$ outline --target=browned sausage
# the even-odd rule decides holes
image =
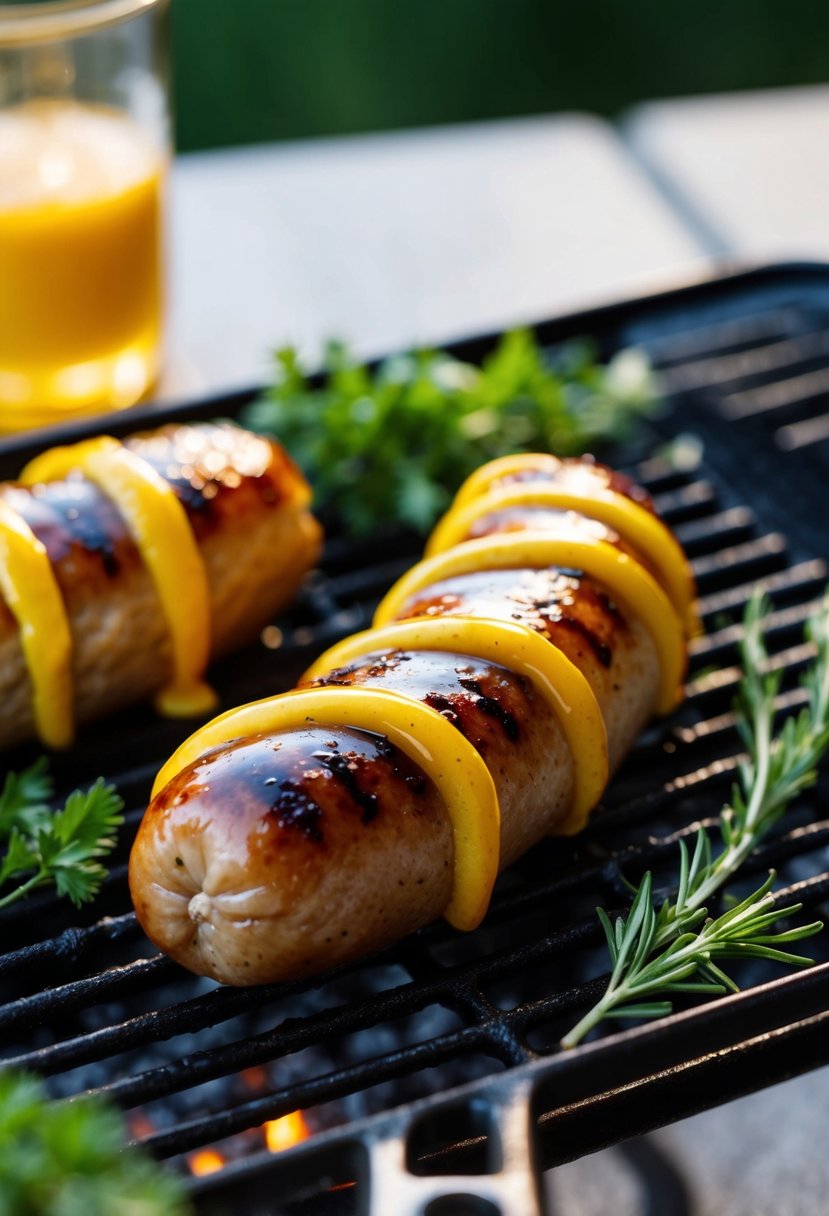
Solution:
[[[186,512],[206,567],[210,600],[212,655],[223,654],[251,640],[276,611],[290,600],[320,551],[320,530],[307,508],[311,493],[300,473],[279,446],[226,423],[167,427],[126,440],[124,444],[150,462],[173,487]],[[153,583],[117,509],[91,481],[73,478],[28,488],[10,483],[0,488],[1,497],[23,517],[46,548],[66,609],[72,635],[76,720],[85,722],[155,693],[169,677],[170,649],[167,627]],[[18,623],[0,598],[0,746],[8,746],[33,735],[32,690],[21,647]]]
[[[262,983],[316,972],[383,946],[442,915],[453,892],[454,836],[442,797],[426,773],[386,739],[365,731],[321,724],[239,738],[212,749],[174,776],[149,806],[131,856],[130,883],[137,916],[151,940],[191,970],[233,984]],[[497,789],[501,818],[500,866],[507,865],[543,836],[563,828],[573,794],[574,761],[556,712],[527,675],[471,653],[372,647],[370,631],[358,659],[316,678],[315,685],[394,689],[427,704],[460,731],[483,759]],[[425,587],[402,605],[400,616],[422,618],[474,615],[524,624],[561,650],[586,677],[604,717],[611,768],[619,762],[657,704],[661,667],[655,642],[641,621],[600,580],[577,570],[518,567],[460,574]],[[569,513],[546,521],[550,527],[595,533],[595,522],[579,522]],[[603,539],[630,550],[609,528]],[[493,517],[488,530],[498,532],[504,521]]]

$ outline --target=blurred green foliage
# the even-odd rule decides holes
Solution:
[[[661,0],[397,0],[174,0],[174,40],[179,148],[188,149],[284,138],[297,138],[574,109],[614,115],[635,102],[654,97],[819,82],[829,77],[829,2],[823,0],[696,0],[693,4]]]
[[[325,355],[326,384],[311,386],[294,347],[277,351],[274,381],[269,390],[242,414],[243,424],[278,436],[303,469],[314,488],[315,508],[327,512],[352,535],[371,535],[384,525],[401,525],[425,534],[450,505],[453,494],[476,467],[494,458],[519,451],[549,451],[567,457],[629,440],[658,406],[658,388],[647,360],[639,350],[621,350],[605,366],[598,363],[590,343],[568,343],[553,355],[543,350],[530,330],[516,330],[504,335],[479,368],[444,352],[423,350],[389,357],[374,370],[363,365],[340,343],[330,343]]]

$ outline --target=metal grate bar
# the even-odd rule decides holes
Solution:
[[[733,384],[767,376],[771,373],[794,370],[807,363],[829,357],[829,330],[819,329],[758,347],[752,346],[733,354],[720,355],[681,363],[664,371],[663,376],[668,390],[672,392],[712,389],[716,388],[722,390]]]
[[[787,546],[785,538],[780,533],[770,533],[753,541],[720,550],[713,554],[693,559],[691,566],[701,595],[705,596],[724,582],[746,577],[752,571],[758,575],[767,573],[772,562],[785,560]]]
[[[116,918],[106,918],[85,929],[69,928],[56,937],[44,940],[0,956],[0,981],[12,978],[17,971],[27,976],[33,970],[46,966],[59,970],[69,964],[76,965],[97,947],[122,940],[137,933],[137,923],[132,912]]]
[[[719,663],[727,653],[735,653],[737,645],[742,635],[742,627],[736,622],[710,632],[694,640],[692,644],[693,661],[698,664],[703,658],[708,662],[715,658]],[[805,624],[819,609],[823,599],[811,599],[782,608],[773,610],[766,618],[764,624],[764,632],[767,642],[792,628],[802,629]]]
[[[737,542],[744,541],[750,536],[757,521],[751,511],[742,507],[735,507],[700,519],[676,525],[674,529],[676,534],[689,558],[720,550],[725,545],[733,545]]]
[[[47,1019],[54,1019],[84,1007],[106,1001],[113,1001],[128,994],[140,992],[160,984],[173,973],[174,966],[168,959],[158,956],[111,968],[85,979],[50,988],[12,1002],[0,1007],[0,1033],[9,1031],[19,1026],[29,1029]]]
[[[784,452],[792,452],[821,443],[829,439],[829,413],[821,415],[781,427],[775,434],[776,443]]]
[[[365,1081],[365,1066],[357,1065],[332,1072],[318,1078],[281,1088],[264,1097],[243,1103],[233,1109],[214,1112],[205,1117],[181,1122],[174,1130],[154,1132],[138,1141],[157,1157],[164,1158],[187,1152],[211,1140],[223,1139],[261,1125],[264,1121],[277,1118],[296,1109],[302,1109],[347,1096]],[[479,1027],[470,1027],[411,1048],[404,1063],[398,1056],[379,1058],[372,1063],[371,1084],[387,1083],[416,1068],[434,1068],[475,1051],[492,1047]]]
[[[707,482],[700,480],[672,491],[667,491],[654,497],[654,504],[658,514],[671,525],[676,525],[701,516],[715,507],[715,494],[712,486]]]
[[[768,343],[775,343],[788,335],[803,333],[804,319],[799,309],[793,308],[758,312],[727,320],[720,319],[709,324],[683,327],[679,332],[648,339],[645,346],[656,367],[665,368],[673,364],[711,356],[715,352],[725,353],[747,349],[757,349]]]
[[[829,368],[820,368],[816,370],[782,380],[776,380],[758,387],[728,394],[721,401],[721,409],[726,418],[738,420],[760,414],[765,414],[824,397],[829,391]]]
[[[796,563],[782,570],[764,575],[762,588],[773,598],[789,597],[795,593],[813,594],[827,579],[829,572],[826,563],[818,559]],[[726,613],[739,613],[745,608],[756,585],[754,581],[747,583],[741,583],[702,595],[698,603],[698,608],[704,620],[713,620]]]

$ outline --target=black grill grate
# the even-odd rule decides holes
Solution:
[[[756,964],[740,976],[751,991],[549,1060],[561,1035],[600,989],[603,955],[594,906],[624,907],[625,881],[650,868],[666,882],[678,840],[712,818],[729,791],[740,748],[731,715],[740,613],[758,580],[773,598],[768,638],[774,664],[784,670],[780,712],[801,703],[796,677],[811,654],[801,631],[827,580],[820,491],[829,444],[785,445],[786,426],[827,424],[829,381],[829,271],[790,268],[751,275],[550,324],[540,331],[549,342],[589,330],[606,351],[634,339],[648,347],[674,398],[674,412],[656,424],[645,445],[652,450],[686,429],[702,435],[706,449],[700,466],[679,468],[653,455],[631,466],[692,556],[707,634],[695,647],[685,704],[671,720],[650,727],[618,774],[590,828],[573,842],[547,841],[501,878],[485,925],[469,936],[437,923],[380,955],[318,979],[251,990],[219,989],[152,955],[129,909],[124,862],[155,770],[177,740],[175,728],[137,710],[85,735],[72,757],[56,763],[62,784],[105,775],[116,781],[129,807],[122,845],[101,898],[66,929],[67,908],[46,893],[0,915],[0,1032],[5,1062],[44,1074],[57,1097],[88,1090],[107,1094],[131,1113],[137,1137],[161,1157],[176,1157],[233,1136],[228,1153],[261,1148],[260,1124],[301,1107],[315,1138],[264,1168],[257,1155],[198,1187],[202,1203],[231,1194],[303,1191],[320,1171],[329,1181],[366,1179],[365,1152],[391,1137],[409,1138],[409,1181],[421,1160],[482,1163],[497,1141],[512,1188],[530,1158],[507,1151],[504,1128],[520,1117],[538,1125],[537,1162],[562,1160],[829,1057],[829,1048],[815,1046],[827,1006],[829,966],[772,983],[773,971]],[[341,634],[364,627],[381,592],[416,556],[393,535],[359,547],[333,539],[299,606],[268,635],[281,643],[222,666],[218,682],[229,703],[291,686],[312,655]],[[824,782],[802,800],[746,869],[778,868],[781,886],[817,916],[829,890],[829,820]],[[450,1094],[459,1111],[494,1110],[506,1121],[499,1134],[488,1116],[457,1144],[422,1131],[433,1107],[358,1121],[433,1093]],[[8,470],[28,454],[19,440],[0,455]],[[491,1200],[508,1211],[508,1186],[490,1182]],[[715,1096],[700,1097],[712,1068],[719,1069]],[[201,417],[230,410],[226,402],[199,406]],[[829,944],[813,942],[818,958],[829,958]],[[462,350],[479,357],[483,343]],[[427,1192],[411,1190],[415,1206]]]

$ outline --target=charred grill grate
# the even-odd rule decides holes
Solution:
[[[747,992],[561,1055],[555,1045],[600,988],[603,954],[593,906],[624,907],[625,879],[650,868],[667,881],[678,839],[713,817],[729,791],[740,747],[731,716],[740,615],[753,586],[762,580],[774,603],[768,636],[774,664],[784,670],[780,712],[800,703],[797,676],[810,655],[801,631],[827,580],[818,493],[827,450],[784,454],[774,409],[735,410],[734,400],[786,398],[829,378],[829,272],[801,268],[766,272],[554,323],[540,330],[551,342],[589,330],[607,351],[634,339],[649,348],[675,399],[674,413],[655,425],[649,447],[690,429],[701,434],[706,444],[702,466],[681,470],[653,456],[633,467],[688,550],[698,580],[706,635],[694,648],[686,703],[674,717],[650,728],[616,777],[592,826],[574,842],[544,842],[500,880],[489,916],[473,935],[457,935],[440,922],[375,957],[314,980],[250,990],[219,989],[152,955],[129,909],[124,863],[155,771],[176,740],[170,727],[137,710],[88,735],[57,771],[63,784],[92,778],[102,771],[117,783],[129,806],[122,845],[99,901],[65,928],[68,909],[46,893],[0,915],[0,1018],[4,1063],[43,1073],[57,1097],[93,1089],[130,1111],[136,1135],[159,1156],[179,1158],[203,1146],[239,1136],[260,1150],[262,1123],[303,1108],[314,1134],[309,1144],[264,1163],[259,1153],[196,1185],[202,1205],[289,1194],[356,1180],[363,1185],[329,1193],[326,1204],[367,1203],[368,1158],[407,1153],[406,1165],[372,1170],[372,1212],[414,1212],[446,1189],[487,1198],[494,1210],[532,1212],[532,1165],[549,1165],[828,1060],[829,964],[782,980],[761,965],[745,968]],[[415,557],[393,536],[358,547],[333,539],[298,608],[266,636],[271,645],[222,668],[219,681],[229,702],[289,687],[312,656],[337,636],[365,626],[382,591]],[[808,794],[751,862],[754,872],[776,867],[783,887],[818,916],[829,891],[829,822],[825,782]],[[477,1170],[486,1174],[471,1186],[425,1176]],[[0,455],[8,471],[28,454],[19,441]],[[228,411],[228,402],[199,407],[201,417]],[[820,937],[811,944],[822,962],[829,948]],[[715,1098],[705,1092],[716,1070]]]

